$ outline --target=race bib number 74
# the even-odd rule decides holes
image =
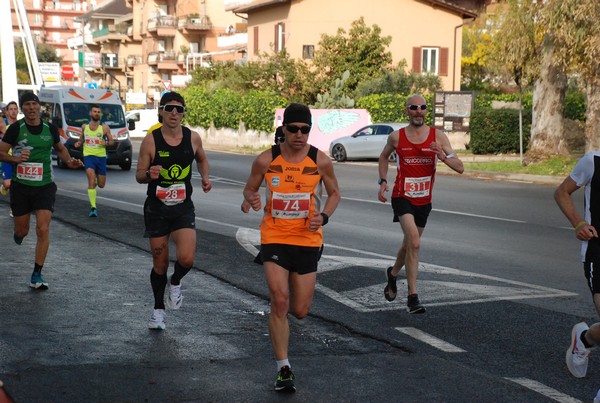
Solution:
[[[310,208],[310,193],[282,193],[274,192],[272,195],[272,206],[271,213],[274,218],[290,219],[304,218],[308,217]]]

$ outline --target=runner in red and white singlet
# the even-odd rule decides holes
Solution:
[[[396,277],[401,269],[405,266],[408,288],[407,309],[410,314],[425,313],[425,308],[419,301],[416,284],[419,260],[420,238],[424,230],[430,212],[432,208],[431,201],[437,161],[439,160],[460,174],[464,171],[463,163],[455,154],[447,136],[442,132],[426,125],[427,106],[424,98],[418,94],[408,98],[406,104],[406,112],[410,119],[409,126],[392,132],[379,158],[379,187],[378,200],[385,203],[387,199],[385,193],[389,191],[386,177],[389,165],[389,157],[395,151],[397,155],[397,174],[392,194],[393,221],[400,223],[404,235],[403,242],[398,252],[394,265],[389,267],[386,272],[387,284],[384,290],[384,296],[389,301],[393,301],[397,294]]]

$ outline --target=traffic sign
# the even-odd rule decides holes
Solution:
[[[166,91],[169,91],[171,86],[171,81],[169,80],[162,80],[162,83],[165,88]]]

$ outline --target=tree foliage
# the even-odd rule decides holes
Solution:
[[[392,55],[387,49],[392,40],[391,36],[381,37],[381,28],[375,24],[371,27],[366,26],[364,18],[362,17],[352,23],[348,33],[342,28],[338,28],[336,35],[323,34],[313,60],[314,72],[322,88],[329,88],[333,86],[336,78],[340,78],[346,69],[351,73],[346,86],[352,92],[360,82],[379,76],[381,72],[390,66],[392,62]]]
[[[361,97],[376,94],[394,94],[394,93],[407,95],[417,93],[422,94],[431,93],[442,88],[441,81],[438,76],[429,74],[423,75],[412,71],[406,72],[406,62],[404,59],[398,66],[392,69],[383,71],[378,77],[366,80],[359,83],[354,93],[354,98],[357,99]]]

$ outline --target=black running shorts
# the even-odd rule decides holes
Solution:
[[[195,211],[193,202],[189,200],[174,206],[166,206],[157,199],[147,198],[144,207],[144,214],[145,230],[144,237],[151,238],[165,236],[178,229],[187,228],[195,229]]]
[[[592,294],[592,295],[596,293],[600,293],[600,260],[596,261],[588,261],[584,262],[584,273],[587,280],[587,284]],[[596,274],[596,268],[599,271]]]
[[[393,222],[399,222],[399,217],[405,214],[410,214],[414,216],[415,224],[421,228],[425,228],[429,215],[432,209],[432,204],[430,203],[426,205],[418,206],[411,204],[409,200],[401,197],[391,199],[392,208],[394,213]]]
[[[318,262],[322,253],[323,247],[310,247],[282,244],[261,244],[261,249],[260,254],[263,262],[273,262],[291,272],[295,272],[299,274],[307,274],[317,271]]]
[[[38,210],[48,210],[54,213],[55,195],[56,197],[57,187],[54,182],[41,186],[33,186],[25,185],[15,181],[12,181],[10,189],[10,205],[13,216],[18,217],[31,213]]]

